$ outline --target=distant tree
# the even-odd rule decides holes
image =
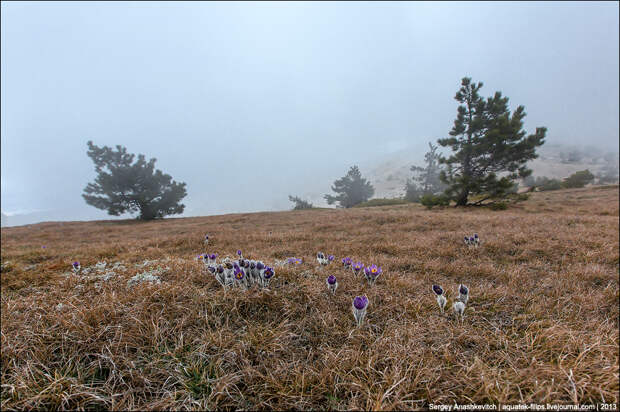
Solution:
[[[454,154],[446,158],[442,156],[439,163],[447,165],[447,170],[441,172],[441,180],[449,186],[446,192],[460,207],[466,205],[470,196],[479,195],[476,203],[482,203],[484,200],[502,198],[508,195],[515,179],[528,177],[533,172],[524,164],[537,157],[535,149],[543,144],[546,132],[546,127],[538,127],[535,133],[528,136],[522,128],[526,114],[523,106],[518,106],[514,113],[509,112],[507,97],[503,97],[500,91],[485,100],[478,93],[483,83],[472,83],[470,78],[462,78],[461,87],[454,99],[461,103],[449,137],[437,140],[441,146],[451,148]]]
[[[100,209],[107,210],[108,214],[117,216],[126,212],[139,212],[139,220],[150,220],[163,217],[167,215],[182,213],[185,206],[179,203],[186,195],[186,183],[178,183],[172,180],[171,176],[153,168],[157,159],[153,158],[146,162],[144,155],[140,154],[134,164],[135,155],[127,153],[126,148],[119,145],[114,150],[106,146],[101,148],[89,141],[87,154],[93,161],[98,175],[93,183],[88,183],[82,196],[88,204]]]
[[[410,202],[420,202],[421,197],[424,196],[424,192],[421,187],[417,185],[415,181],[411,179],[407,179],[405,186],[405,192],[404,199]]]
[[[540,191],[547,191],[558,190],[562,188],[562,183],[560,180],[546,177],[542,176],[543,177],[537,177],[535,181],[534,186],[536,188]]]
[[[361,172],[357,166],[352,166],[345,176],[335,181],[331,189],[339,195],[335,196],[327,194],[324,197],[330,205],[339,202],[339,207],[348,208],[369,200],[374,195],[374,187],[364,178],[362,178]]]
[[[440,177],[441,167],[439,163],[440,156],[437,152],[438,147],[429,142],[429,146],[430,150],[425,154],[425,166],[423,167],[413,165],[410,169],[415,174],[411,180],[408,179],[405,188],[405,198],[410,201],[415,202],[419,201],[421,196],[441,192],[446,189],[446,185],[441,182]]]
[[[295,204],[293,208],[293,210],[299,210],[312,209],[313,207],[312,203],[306,201],[296,196],[293,196],[289,195],[289,200]]]
[[[587,184],[593,181],[595,177],[590,171],[586,169],[586,170],[576,172],[563,180],[562,187],[567,188],[582,188]]]

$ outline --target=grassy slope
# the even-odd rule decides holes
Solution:
[[[1,273],[2,409],[107,407],[116,409],[189,408],[298,408],[385,409],[423,407],[429,403],[474,402],[618,402],[618,330],[619,313],[618,186],[604,189],[578,189],[534,194],[530,200],[506,211],[448,209],[427,211],[413,204],[355,209],[245,214],[179,219],[148,223],[126,222],[51,223],[2,229],[2,261],[11,271]],[[270,291],[224,291],[194,258],[205,250],[201,242],[205,232],[213,239],[208,251],[230,256],[238,248],[269,263],[288,256],[305,257],[305,262],[300,268],[278,268]],[[318,250],[383,266],[384,273],[373,289],[338,266],[317,272],[314,256]],[[445,286],[450,305],[459,281],[470,286],[471,298],[463,326],[450,316],[440,317],[430,287],[432,281]],[[105,282],[89,277],[62,276],[75,258],[87,267],[103,259],[123,262],[128,270]],[[162,276],[162,284],[127,288],[126,280],[141,270],[132,265],[150,259],[166,259],[170,270]],[[350,299],[365,292],[370,300],[366,324],[355,330]],[[469,251],[461,242],[463,235],[479,232],[483,247]],[[324,280],[328,273],[337,275],[340,286],[334,298],[328,295]]]

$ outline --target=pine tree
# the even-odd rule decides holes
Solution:
[[[172,180],[171,176],[153,168],[157,159],[153,158],[147,163],[144,155],[140,154],[138,160],[134,163],[135,154],[128,154],[126,148],[117,144],[115,151],[106,146],[100,148],[89,141],[87,154],[93,161],[98,175],[93,183],[88,183],[82,196],[88,204],[100,209],[107,210],[108,214],[117,216],[127,212],[139,212],[139,220],[150,220],[163,217],[167,215],[182,213],[185,206],[179,203],[186,195],[186,183],[178,183]]]
[[[516,179],[527,177],[533,172],[525,166],[528,161],[537,158],[535,148],[543,144],[547,128],[538,126],[535,133],[528,136],[523,129],[523,119],[526,115],[524,107],[519,105],[512,115],[507,105],[509,99],[498,92],[485,100],[478,95],[483,83],[472,83],[470,78],[462,78],[461,88],[454,97],[460,103],[450,137],[437,140],[442,147],[450,147],[454,152],[449,158],[441,157],[439,162],[447,165],[447,170],[441,172],[441,180],[449,186],[446,192],[460,207],[466,205],[471,195],[483,195],[476,203],[489,199],[505,197],[510,191]]]
[[[374,195],[374,187],[364,178],[362,178],[361,172],[357,166],[352,166],[345,176],[335,181],[331,189],[339,195],[335,196],[327,194],[324,197],[330,205],[338,201],[340,207],[349,208],[355,205],[369,200]]]
[[[419,198],[424,195],[431,195],[442,191],[447,187],[441,181],[440,177],[441,167],[439,163],[440,155],[437,151],[438,147],[429,142],[429,146],[430,150],[425,154],[425,166],[423,167],[412,165],[410,170],[415,173],[414,177],[410,180],[408,178],[405,188],[405,199],[412,201],[419,201]]]
[[[302,210],[311,209],[313,208],[313,204],[300,198],[301,197],[289,195],[289,200],[294,203],[293,211],[294,210]]]

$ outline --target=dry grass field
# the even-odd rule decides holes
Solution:
[[[480,208],[426,210],[417,205],[225,215],[199,218],[166,219],[158,222],[114,221],[49,223],[2,229],[1,317],[2,409],[268,409],[412,409],[440,403],[619,403],[619,217],[618,186],[536,193],[527,201],[498,212]],[[224,290],[195,257],[206,251],[232,257],[236,250],[270,264],[287,257],[303,257],[303,265],[278,267],[268,290]],[[443,285],[451,307],[459,282],[469,285],[471,295],[462,325],[450,313],[441,317],[430,284]],[[342,268],[339,259],[346,257],[383,267],[383,273],[374,287]],[[101,261],[121,263],[106,277],[95,271],[87,275],[66,274],[75,259],[86,269]],[[370,302],[364,324],[358,329],[351,311],[352,297],[366,293]],[[127,281],[136,274],[159,266],[161,282],[128,287]],[[315,256],[319,250],[336,256],[336,264],[318,269]],[[461,240],[476,231],[481,237],[481,247],[469,250]],[[334,297],[328,293],[324,278],[336,274],[340,285]],[[207,232],[212,240],[206,249],[202,238]]]

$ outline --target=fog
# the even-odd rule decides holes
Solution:
[[[10,217],[31,212],[31,221],[105,219],[112,217],[86,204],[81,196],[85,185],[96,177],[93,164],[86,154],[88,139],[100,146],[124,145],[129,152],[157,158],[156,168],[187,184],[185,216],[291,208],[288,194],[307,196],[330,193],[330,185],[356,163],[363,172],[397,154],[409,153],[413,163],[422,159],[428,142],[447,135],[456,115],[457,102],[453,98],[464,75],[483,82],[482,96],[491,96],[497,89],[510,98],[511,109],[524,104],[527,114],[524,128],[530,133],[538,126],[548,127],[547,143],[591,146],[618,152],[619,96],[618,2],[522,3],[197,3],[51,3],[1,3],[1,210]]]

